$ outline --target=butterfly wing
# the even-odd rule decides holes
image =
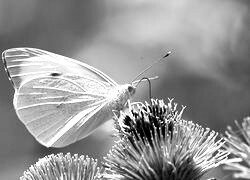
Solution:
[[[36,76],[53,75],[66,74],[68,73],[72,75],[80,75],[89,79],[98,81],[98,83],[102,82],[107,86],[117,86],[118,84],[113,80],[102,72],[93,67],[86,64],[67,57],[56,54],[46,51],[38,49],[32,48],[14,48],[6,50],[2,53],[2,57],[7,73],[15,88],[19,88],[22,82],[28,79],[33,78]],[[83,83],[86,85],[89,83]]]
[[[111,110],[108,106],[108,95],[110,90],[114,89],[117,85],[112,79],[98,70],[90,66],[65,57],[41,50],[28,48],[9,49],[3,53],[3,58],[7,72],[15,88],[14,105],[19,118],[25,125],[32,135],[42,144],[48,147],[61,147],[72,143],[86,136],[106,120],[112,116]]]

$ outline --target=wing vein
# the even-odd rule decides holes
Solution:
[[[105,103],[102,104],[102,105],[91,107],[93,108],[88,108],[88,109],[87,113],[86,110],[81,112],[74,116],[71,120],[66,123],[64,127],[59,130],[55,135],[48,143],[48,146],[51,146],[57,141],[70,129],[80,121],[84,116],[84,115],[88,114],[88,117],[84,119],[86,119],[86,120],[90,118],[91,117],[103,107],[107,104]]]
[[[7,66],[7,68],[13,68],[22,67],[35,66],[39,66],[43,64],[39,63],[32,63],[34,64],[31,63],[29,64],[25,64],[11,65]]]
[[[20,74],[22,73],[17,74],[13,74],[11,75],[12,79],[14,77],[19,77],[33,75],[42,74],[57,73],[59,72],[54,71],[48,72],[50,71],[37,71],[39,72],[34,72],[24,73]]]

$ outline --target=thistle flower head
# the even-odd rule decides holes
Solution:
[[[226,130],[226,149],[234,156],[229,160],[228,160],[227,164],[224,169],[235,171],[234,176],[236,178],[250,178],[250,117],[246,117],[245,119],[244,117],[242,124],[240,125],[236,120],[235,123],[238,129],[239,130],[234,131],[229,125],[228,130],[227,132]]]
[[[220,148],[224,142],[222,139],[216,140],[218,133],[202,127],[190,121],[186,121],[182,119],[183,107],[180,113],[177,109],[177,104],[173,104],[171,99],[167,105],[161,100],[152,100],[152,105],[147,104],[129,108],[129,113],[123,114],[118,118],[115,119],[119,139],[113,147],[105,159],[104,166],[107,170],[103,177],[107,179],[146,180],[161,180],[165,179],[174,180],[198,180],[210,169],[217,166],[226,160],[228,153]]]
[[[93,180],[97,179],[98,173],[99,175],[100,170],[97,166],[97,160],[82,155],[80,156],[76,154],[72,156],[68,152],[65,156],[61,153],[55,155],[53,154],[46,156],[43,158],[39,159],[39,161],[35,164],[30,167],[27,171],[26,170],[21,178],[20,176],[20,180]]]

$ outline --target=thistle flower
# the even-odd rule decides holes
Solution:
[[[182,119],[182,115],[184,107],[178,113],[177,106],[171,99],[167,105],[161,100],[152,100],[152,105],[147,104],[130,107],[129,113],[122,113],[120,117],[115,119],[119,139],[104,159],[105,160],[103,165],[107,170],[103,175],[103,179],[148,180],[199,180],[209,169],[216,167],[222,163],[227,159],[228,152],[220,148],[224,143],[223,139],[216,140],[218,133],[209,129],[205,129],[198,125],[190,121],[186,121]]]
[[[22,180],[96,180],[100,171],[102,170],[97,167],[97,160],[82,155],[80,156],[76,154],[72,156],[68,152],[65,156],[61,153],[55,155],[53,154],[50,155],[40,159],[39,160],[36,164],[32,165],[28,170],[24,172],[24,175],[19,179]]]
[[[229,160],[228,160],[227,164],[224,169],[235,171],[233,175],[236,178],[243,178],[250,179],[250,117],[246,117],[245,119],[244,117],[242,124],[240,125],[236,120],[235,123],[238,129],[239,130],[235,131],[229,126],[227,127],[228,131],[226,131],[226,148],[233,156],[234,157]]]

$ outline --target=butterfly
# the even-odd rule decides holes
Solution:
[[[73,59],[59,55],[43,50],[32,48],[15,48],[6,50],[2,53],[2,57],[7,74],[14,87],[15,91],[13,102],[17,115],[29,131],[35,138],[38,142],[47,147],[63,147],[73,143],[87,136],[103,123],[112,118],[114,111],[120,111],[124,109],[127,102],[135,93],[135,86],[129,84],[119,85],[108,76],[99,70],[89,65]]]

